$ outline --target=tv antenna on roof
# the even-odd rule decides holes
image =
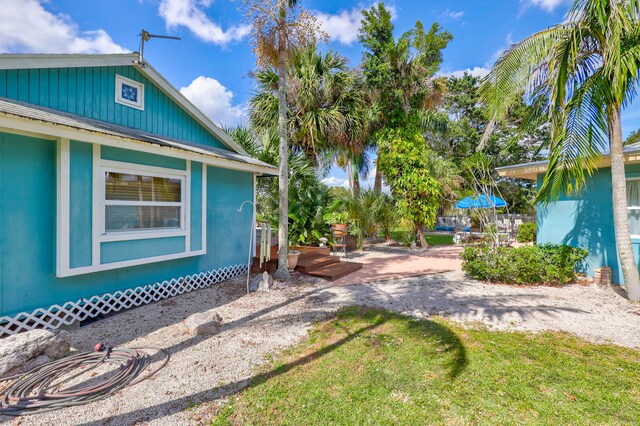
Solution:
[[[140,38],[139,57],[138,64],[144,66],[144,46],[145,42],[150,41],[151,38],[155,38],[173,40],[181,40],[181,38],[172,36],[160,35],[150,34],[147,30],[142,29],[140,35],[139,33]]]

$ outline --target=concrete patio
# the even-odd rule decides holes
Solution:
[[[451,271],[461,269],[462,261],[460,254],[464,248],[460,246],[451,246],[436,246],[421,252],[410,252],[406,249],[380,248],[370,248],[365,255],[358,253],[351,255],[351,260],[364,264],[361,269],[331,283],[338,286],[343,285],[359,284],[407,278]]]

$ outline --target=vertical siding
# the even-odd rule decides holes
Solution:
[[[92,262],[92,213],[91,209],[92,191],[92,174],[93,164],[92,145],[88,143],[70,141],[70,148],[70,251],[70,268],[90,266]]]
[[[3,226],[0,230],[0,314],[9,315],[93,296],[233,265],[246,264],[251,224],[251,208],[245,208],[241,214],[237,210],[243,201],[252,199],[252,174],[207,166],[207,209],[206,214],[207,232],[206,255],[197,256],[64,278],[55,277],[56,238],[56,146],[54,141],[0,133],[0,219]],[[89,232],[91,197],[88,144],[71,141],[71,168],[72,202],[71,215],[77,219],[72,219],[71,227],[82,247],[87,246],[87,239],[80,234]],[[108,262],[142,251],[139,243],[108,244],[103,255]],[[180,246],[184,248],[184,238],[177,238],[170,241],[155,240],[153,249],[160,253],[170,252]],[[71,246],[72,255],[79,263],[88,261]],[[159,159],[153,156],[144,159],[133,156],[132,161],[155,162]],[[201,195],[193,192],[192,206],[196,206]],[[203,166],[194,162],[191,167],[195,175]],[[196,214],[201,214],[201,204]]]
[[[223,144],[150,81],[131,66],[102,67],[14,70],[0,70],[0,96],[18,100],[129,127],[135,128],[162,136],[180,139],[190,142],[229,149]],[[144,111],[115,103],[115,79],[116,73],[145,85],[145,100]]]
[[[193,161],[191,163],[191,199],[190,222],[191,230],[190,249],[193,251],[197,251],[202,249],[202,177],[202,163]]]

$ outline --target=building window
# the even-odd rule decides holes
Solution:
[[[141,83],[116,74],[115,93],[115,101],[120,104],[142,110],[144,110],[144,84]]]
[[[182,230],[184,226],[183,222],[184,204],[184,177],[138,174],[114,170],[105,170],[105,196],[104,205],[105,233],[124,233],[142,231]]]
[[[626,181],[627,187],[627,203],[629,222],[630,232],[631,236],[640,238],[640,179],[631,179]]]

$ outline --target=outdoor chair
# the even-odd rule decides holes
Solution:
[[[331,229],[333,238],[333,251],[336,255],[339,251],[343,251],[345,259],[348,257],[347,252],[347,245],[348,225],[333,225]]]

